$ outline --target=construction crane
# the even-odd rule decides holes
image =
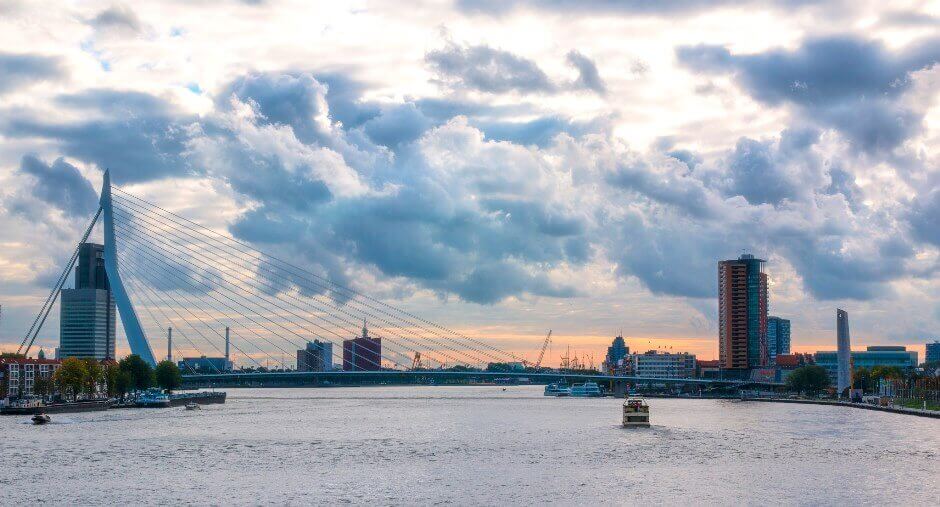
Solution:
[[[540,352],[537,360],[534,366],[537,371],[539,369],[544,357],[547,348],[550,342],[552,331],[550,329],[544,341]]]

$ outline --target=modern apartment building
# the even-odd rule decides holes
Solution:
[[[721,261],[718,266],[719,286],[719,360],[724,370],[744,370],[764,366],[769,363],[769,352],[767,342],[767,327],[768,305],[767,274],[762,271],[765,261],[748,254],[742,254],[738,259]]]

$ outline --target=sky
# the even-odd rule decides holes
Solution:
[[[601,358],[612,337],[622,332],[633,350],[661,347],[717,358],[717,262],[749,252],[767,260],[771,314],[791,319],[794,351],[835,349],[835,308],[849,311],[854,346],[901,343],[923,353],[923,343],[940,338],[940,3],[856,1],[545,1],[333,2],[291,1],[36,2],[0,0],[0,349],[16,348],[93,214],[105,167],[110,169],[114,184],[167,209],[394,305],[533,358],[549,328],[553,330],[552,364],[564,346]],[[56,311],[36,343],[51,348],[59,341]]]

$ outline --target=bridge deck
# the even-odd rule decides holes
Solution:
[[[470,379],[525,378],[546,382],[558,380],[567,380],[640,383],[645,384],[674,384],[721,385],[750,385],[772,387],[781,387],[784,383],[725,379],[671,378],[660,378],[552,372],[536,373],[514,372],[442,371],[414,371],[383,370],[379,371],[335,371],[313,372],[262,372],[240,373],[222,373],[198,375],[183,375],[184,381],[196,381],[203,380],[214,382],[253,380],[314,380],[330,377],[353,377],[374,380],[372,381],[425,378]]]

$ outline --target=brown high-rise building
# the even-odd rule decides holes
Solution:
[[[749,254],[743,254],[739,259],[722,261],[718,264],[719,286],[719,359],[722,369],[743,370],[767,365],[769,361],[767,342],[767,324],[768,306],[767,275],[763,271],[764,260],[756,258]]]

